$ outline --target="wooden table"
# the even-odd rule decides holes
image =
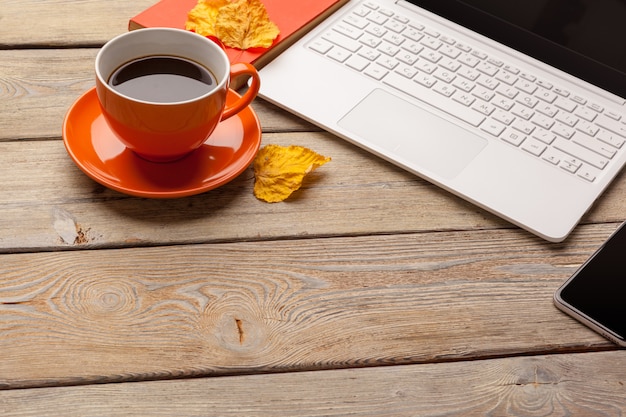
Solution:
[[[97,50],[105,41],[126,30],[128,20],[155,0],[64,1],[60,0],[0,0],[0,415],[5,416],[341,416],[357,414],[395,416],[620,416],[626,414],[626,353],[557,310],[551,302],[554,291],[608,236],[626,216],[626,177],[620,176],[565,243],[549,244],[259,99],[253,104],[263,126],[263,144],[304,145],[332,158],[332,162],[315,171],[287,202],[268,205],[252,196],[253,174],[250,168],[230,184],[204,194],[173,200],[140,199],[124,195],[93,182],[72,163],[60,137],[65,112],[80,94],[94,85],[92,66]]]

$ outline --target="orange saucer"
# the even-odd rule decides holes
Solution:
[[[259,149],[261,140],[261,128],[257,117],[252,108],[248,107],[235,116],[219,124],[208,140],[198,149],[181,159],[167,163],[155,163],[142,159],[128,149],[115,137],[102,116],[95,89],[95,87],[82,95],[69,109],[63,124],[63,140],[68,153],[75,163],[84,173],[97,182],[116,191],[135,196],[153,198],[174,198],[194,195],[211,190],[227,183],[243,172],[255,157]],[[230,90],[227,100],[234,100],[237,93]]]

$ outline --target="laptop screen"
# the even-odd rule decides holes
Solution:
[[[484,0],[409,0],[410,2],[433,12],[554,66],[622,97],[626,99],[626,0],[526,0],[520,1]]]

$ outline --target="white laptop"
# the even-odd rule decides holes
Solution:
[[[494,0],[352,0],[260,71],[262,97],[369,151],[551,242],[564,240],[626,163],[626,3],[618,0],[586,0],[555,2],[548,0],[509,2]]]

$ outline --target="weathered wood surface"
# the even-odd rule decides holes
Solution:
[[[93,65],[98,48],[82,48],[78,49],[46,49],[0,50],[0,142],[10,140],[43,138],[61,138],[61,130],[64,117],[71,104],[84,92],[95,85]],[[254,107],[263,121],[263,128],[265,132],[286,131],[309,131],[314,130],[311,125],[295,117],[279,111],[276,107],[257,99]]]
[[[85,176],[70,160],[60,139],[64,113],[79,95],[93,86],[93,62],[98,46],[125,30],[129,18],[157,0],[122,1],[0,0],[0,412],[3,416],[88,415],[363,415],[435,416],[524,415],[620,416],[626,413],[625,353],[557,310],[551,300],[554,290],[591,254],[625,217],[626,178],[621,174],[566,242],[549,244],[259,99],[253,104],[263,127],[263,143],[300,144],[332,157],[333,161],[313,173],[289,202],[264,204],[252,196],[253,175],[250,169],[226,186],[201,195],[175,200],[154,200],[129,197],[102,187]]]
[[[157,0],[110,1],[92,0],[0,0],[0,48],[43,47],[57,46],[68,47],[77,47],[99,45],[111,38],[127,30],[129,19],[156,2]]]
[[[519,417],[566,416],[591,416],[618,417],[626,414],[626,357],[620,352],[609,352],[510,358],[481,361],[312,372],[164,381],[5,391],[0,391],[0,413],[5,417],[37,417],[55,410],[55,415],[88,417],[103,416],[116,417],[145,415],[166,417],[218,415],[223,416],[342,416],[351,415],[412,417],[445,416],[473,417],[478,416]]]
[[[582,226],[570,244],[545,247],[544,243],[526,235],[497,232],[445,233],[180,246],[148,248],[3,255],[0,294],[0,386],[18,387],[205,375],[320,369],[471,359],[510,355],[613,347],[609,343],[556,310],[551,301],[552,292],[578,266],[613,228],[608,226]]]
[[[16,141],[0,143],[0,240],[0,252],[60,249],[82,247],[118,247],[123,246],[246,240],[422,232],[427,231],[486,229],[505,228],[514,236],[520,232],[508,223],[442,190],[325,133],[317,132],[287,134],[265,134],[262,143],[300,144],[332,157],[332,161],[307,178],[303,187],[288,202],[269,204],[257,200],[252,193],[254,178],[251,168],[226,186],[201,195],[176,200],[157,200],[133,198],[107,189],[88,178],[73,164],[60,140]],[[623,196],[626,192],[626,183],[622,175],[582,222],[619,222],[623,215]],[[255,218],[253,223],[241,219]]]

